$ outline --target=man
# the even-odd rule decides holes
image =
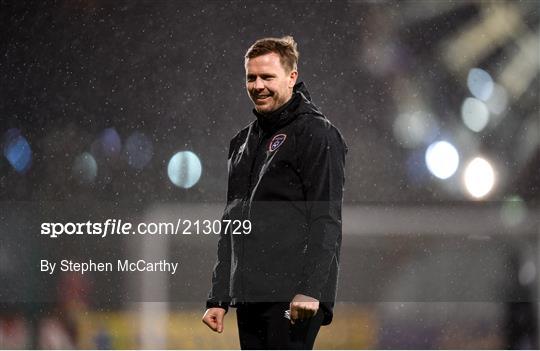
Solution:
[[[213,272],[212,285],[203,322],[215,331],[222,333],[224,316],[230,306],[236,307],[241,349],[311,349],[321,325],[330,324],[335,299],[341,240],[341,206],[343,189],[346,146],[340,133],[314,105],[303,83],[296,84],[298,53],[293,37],[280,38],[267,38],[256,41],[245,54],[246,89],[254,105],[255,120],[242,130],[231,140],[228,161],[229,174],[227,200],[223,218],[233,220],[251,220],[252,231],[248,234],[221,233],[218,245],[218,259]]]

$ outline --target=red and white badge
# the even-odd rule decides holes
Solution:
[[[286,134],[276,134],[271,140],[269,144],[268,150],[271,152],[275,151],[278,148],[282,145],[286,138]]]

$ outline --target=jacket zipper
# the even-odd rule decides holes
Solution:
[[[244,218],[248,200],[251,198],[252,187],[253,181],[252,181],[254,169],[259,155],[259,151],[265,136],[264,132],[260,135],[256,150],[255,149],[254,157],[252,161],[250,169],[248,186],[248,190],[243,200],[242,207],[242,218]],[[244,275],[243,268],[241,269],[241,284],[242,294],[245,299],[245,294]],[[244,243],[244,239],[242,239],[242,252],[241,259],[242,265],[239,267],[243,267],[244,264],[244,250],[245,252]]]

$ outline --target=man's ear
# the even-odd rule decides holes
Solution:
[[[298,75],[298,72],[296,70],[292,70],[289,75],[290,81],[289,88],[291,88],[292,89],[296,83]]]

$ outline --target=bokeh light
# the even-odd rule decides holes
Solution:
[[[517,196],[513,196],[503,202],[500,213],[501,219],[503,223],[506,227],[514,227],[520,224],[525,220],[527,213],[527,208],[525,203],[521,197]]]
[[[175,154],[169,161],[167,171],[169,178],[173,184],[179,187],[187,189],[192,187],[199,181],[202,171],[202,166],[199,157],[194,153],[190,151],[182,151]]]
[[[127,157],[127,161],[130,166],[138,170],[142,170],[150,161],[153,155],[153,145],[151,140],[143,133],[137,131],[130,135],[126,141],[125,148],[125,153]]]
[[[425,161],[428,168],[431,173],[438,178],[442,179],[446,179],[452,176],[457,170],[459,163],[459,155],[455,147],[447,141],[440,141],[430,145],[427,149],[425,155]]]
[[[23,174],[27,172],[31,166],[32,162],[32,152],[28,142],[18,129],[12,128],[7,131],[4,136],[4,143],[3,151],[4,155],[13,168],[19,173]]]
[[[479,132],[483,130],[487,125],[489,121],[489,110],[484,102],[475,98],[467,98],[463,103],[461,110],[462,119],[465,125],[470,129],[475,132]]]
[[[494,85],[493,80],[489,73],[479,68],[474,68],[469,71],[467,79],[467,85],[472,95],[483,101],[488,100],[492,94]]]
[[[92,183],[95,179],[97,175],[97,163],[94,157],[88,152],[84,152],[78,156],[75,160],[73,165],[72,172],[73,176],[78,179],[80,183]]]
[[[490,112],[496,115],[503,113],[507,109],[508,103],[508,95],[506,89],[502,86],[498,84],[494,84],[493,91],[490,97],[486,102],[486,104]]]
[[[112,158],[116,158],[119,154],[121,150],[121,141],[120,137],[115,128],[107,128],[101,132],[99,139],[102,153],[106,156]]]
[[[111,127],[103,130],[91,145],[90,152],[96,160],[100,169],[100,175],[106,183],[110,182],[111,178],[110,173],[103,162],[107,162],[114,167],[114,166],[118,165],[118,162],[121,156],[122,144],[121,138],[115,128]]]
[[[464,179],[465,188],[472,197],[479,199],[484,197],[491,192],[495,183],[495,173],[492,166],[485,158],[477,157],[472,160],[466,167],[464,174]]]
[[[412,113],[403,113],[398,116],[394,122],[393,127],[393,132],[395,137],[403,147],[410,148],[414,148],[424,144],[428,143],[434,139],[438,130],[438,127],[436,122],[432,116],[426,112],[422,111],[417,111]]]

